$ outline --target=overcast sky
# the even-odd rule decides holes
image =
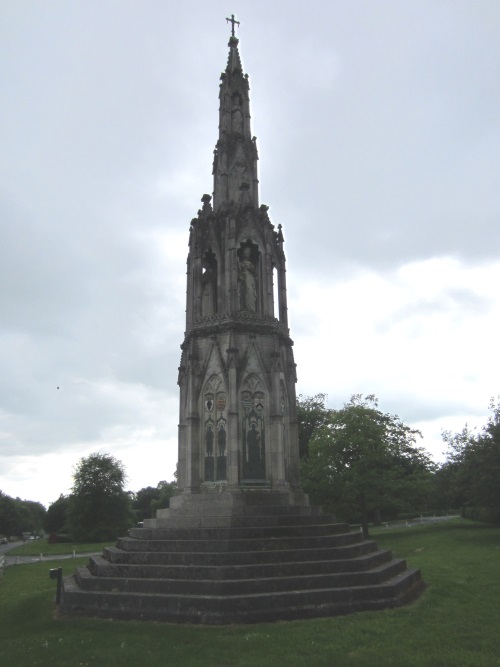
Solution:
[[[212,157],[217,136],[219,75],[226,65],[230,13],[240,20],[240,55],[250,79],[252,131],[258,139],[261,201],[269,205],[272,222],[283,225],[287,257],[290,325],[298,368],[298,394],[328,393],[328,406],[339,407],[354,393],[377,394],[381,409],[422,430],[422,443],[438,461],[442,456],[441,430],[486,423],[489,399],[500,394],[500,7],[498,0],[231,1],[117,0],[14,0],[0,4],[0,489],[9,495],[49,503],[70,489],[72,470],[81,457],[97,451],[111,453],[126,465],[131,491],[172,479],[177,457],[178,386],[177,373],[185,323],[185,265],[190,220],[196,215],[203,193],[212,192]]]

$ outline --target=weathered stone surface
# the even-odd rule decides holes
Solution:
[[[186,328],[179,370],[180,394],[178,492],[168,507],[136,529],[64,582],[61,610],[64,614],[177,622],[220,624],[314,617],[399,606],[415,598],[424,587],[418,571],[408,569],[404,561],[392,559],[391,554],[311,505],[300,487],[295,383],[297,378],[288,323],[285,255],[282,229],[271,224],[267,206],[259,205],[256,143],[251,134],[248,78],[243,75],[236,37],[230,37],[228,65],[221,77],[219,131],[214,160],[214,196],[202,196],[203,206],[191,223],[187,264]]]
[[[398,606],[415,598],[424,587],[419,572],[407,569],[405,561],[392,558],[390,551],[378,549],[374,541],[363,539],[361,533],[349,531],[348,527],[306,505],[298,507],[279,505],[257,504],[247,505],[249,513],[233,518],[237,525],[230,527],[184,528],[135,528],[129,537],[119,539],[116,547],[105,549],[102,556],[92,557],[87,568],[80,568],[75,576],[65,579],[62,609],[64,614],[195,623],[222,624],[305,618]]]

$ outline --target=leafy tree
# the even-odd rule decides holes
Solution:
[[[18,508],[13,498],[12,498],[0,490],[0,534],[8,536],[20,534],[18,518]]]
[[[142,521],[145,519],[152,518],[153,514],[152,509],[152,503],[159,500],[160,496],[160,488],[149,486],[143,488],[136,492],[132,505],[133,508],[136,513],[138,521]]]
[[[68,526],[73,536],[76,541],[102,541],[114,539],[128,530],[134,522],[130,499],[124,488],[126,477],[124,465],[111,455],[95,453],[81,459],[75,469],[72,491],[68,516]]]
[[[61,494],[57,500],[49,505],[45,519],[44,528],[47,533],[61,533],[66,531],[67,527],[68,514],[70,505],[70,500],[69,496]]]
[[[443,438],[448,446],[447,459],[438,472],[438,477],[441,483],[441,495],[454,507],[471,507],[488,510],[482,517],[500,522],[500,404],[491,399],[490,404],[491,415],[482,429],[471,431],[466,425],[460,433],[453,434],[448,431],[443,432]]]
[[[40,503],[35,501],[22,500],[19,498],[12,498],[0,491],[0,533],[8,535],[20,535],[24,532],[36,534],[40,533],[42,529],[46,510],[44,506]]]
[[[175,495],[177,488],[177,481],[167,482],[163,480],[158,483],[157,487],[159,490],[159,496],[157,500],[153,500],[151,504],[151,510],[152,516],[155,516],[157,510],[160,509],[168,508],[170,503],[170,498]]]
[[[428,493],[433,465],[424,450],[415,446],[416,438],[421,434],[407,426],[395,415],[385,414],[380,411],[375,396],[354,395],[341,410],[330,410],[326,422],[315,431],[309,445],[309,457],[302,467],[304,488],[310,495],[313,501],[338,514],[348,521],[361,520],[364,534],[368,536],[368,522],[380,516],[381,512],[411,511],[423,504]]]
[[[318,394],[311,397],[305,397],[300,394],[297,398],[297,413],[298,427],[299,455],[301,459],[307,459],[309,451],[309,443],[315,431],[323,426],[327,423],[330,412],[325,406],[326,394]]]

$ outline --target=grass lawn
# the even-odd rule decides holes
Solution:
[[[115,545],[112,543],[65,543],[49,544],[47,539],[40,539],[28,541],[21,545],[7,552],[7,556],[38,556],[42,553],[44,556],[55,555],[59,555],[72,554],[74,550],[77,553],[92,553],[102,551],[105,546]]]
[[[345,665],[360,667],[421,667],[489,667],[500,664],[500,529],[462,519],[416,527],[388,530],[375,534],[380,546],[393,549],[395,555],[407,558],[410,565],[420,567],[428,586],[421,598],[413,605],[395,610],[361,613],[325,619],[241,626],[211,627],[83,619],[56,618],[54,611],[55,582],[48,578],[48,563],[9,567],[0,583],[0,664],[21,667],[30,665],[71,666],[101,665],[183,667],[341,667]],[[50,562],[50,567],[63,566],[66,575],[87,559]]]

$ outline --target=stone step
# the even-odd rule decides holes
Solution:
[[[129,535],[140,539],[147,531],[182,530],[212,530],[223,529],[230,530],[240,528],[299,526],[303,526],[331,524],[337,524],[335,515],[329,514],[324,515],[310,514],[273,514],[269,515],[252,514],[233,517],[213,516],[207,521],[203,516],[196,521],[196,528],[187,526],[184,518],[171,517],[165,521],[166,527],[149,526],[149,520],[144,520],[144,527],[130,528]]]
[[[423,586],[419,571],[406,569],[387,581],[378,584],[307,590],[284,591],[238,595],[213,596],[209,595],[164,595],[153,593],[139,593],[108,591],[88,591],[79,587],[74,577],[66,578],[64,582],[64,613],[70,615],[80,615],[167,621],[215,624],[226,624],[238,622],[260,622],[335,615],[368,609],[379,609],[397,606],[407,603],[421,592]]]
[[[281,515],[295,515],[300,516],[321,515],[321,506],[297,505],[279,505],[263,506],[256,504],[258,505],[249,505],[245,507],[244,514],[248,516],[258,516]]]
[[[312,549],[310,545],[311,537],[304,541],[307,547],[287,549],[277,547],[265,550],[249,551],[159,551],[127,551],[113,547],[105,548],[103,552],[104,558],[112,563],[153,564],[165,565],[172,564],[211,565],[238,565],[258,563],[274,563],[281,562],[336,559],[356,557],[377,549],[373,541],[356,542],[339,546],[318,546]],[[320,538],[324,540],[329,538]]]
[[[90,557],[89,570],[98,579],[102,577],[143,578],[189,579],[194,581],[204,579],[216,580],[227,579],[237,579],[241,580],[263,578],[282,577],[344,573],[354,573],[376,568],[391,561],[392,556],[390,551],[384,550],[376,550],[354,558],[330,560],[298,561],[267,563],[258,563],[239,565],[213,565],[171,564],[165,565],[153,564],[121,563],[112,563],[100,556]]]
[[[129,530],[129,538],[119,538],[120,541],[141,542],[147,543],[166,541],[204,541],[229,541],[236,540],[249,542],[255,539],[273,539],[327,536],[338,535],[352,535],[358,537],[359,533],[352,533],[346,524],[335,523],[331,524],[321,524],[273,526],[260,526],[227,528],[167,529],[160,528],[156,529],[136,528]]]
[[[199,540],[195,539],[187,540],[176,539],[166,540],[138,540],[131,538],[119,538],[117,542],[117,548],[130,553],[149,551],[154,553],[179,552],[241,552],[245,551],[262,552],[273,550],[299,550],[305,548],[317,548],[333,547],[359,543],[361,537],[359,533],[341,533],[337,535],[315,535],[299,537],[269,537],[258,539],[205,539]]]
[[[182,579],[130,577],[96,577],[87,568],[79,568],[77,572],[77,582],[83,590],[93,590],[144,593],[155,593],[163,595],[199,595],[224,596],[245,595],[286,591],[310,590],[379,584],[402,572],[406,567],[405,560],[392,560],[366,571],[322,574],[305,574],[285,577],[277,573],[276,577],[236,579],[221,578],[207,579]]]

